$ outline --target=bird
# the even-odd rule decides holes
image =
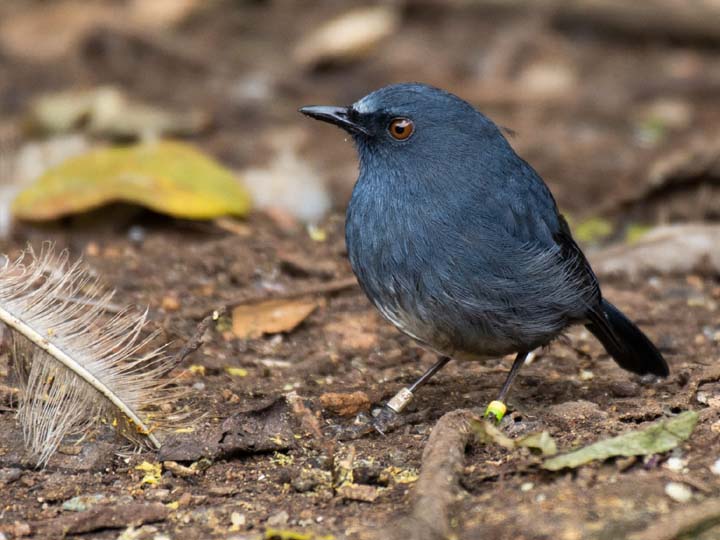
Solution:
[[[423,347],[438,354],[438,360],[420,378],[390,399],[371,423],[382,434],[425,383],[452,359],[482,361],[515,353],[516,357],[497,397],[485,411],[499,422],[506,411],[505,399],[518,372],[532,352],[558,338],[570,325],[585,325],[622,369],[641,375],[669,376],[668,363],[650,339],[627,317],[602,295],[599,282],[542,177],[512,149],[498,125],[468,102],[447,91],[421,83],[401,83],[379,88],[349,106],[308,106],[298,109],[303,115],[335,125],[351,135],[359,157],[359,174],[346,211],[345,238],[350,264],[362,290],[384,318]]]

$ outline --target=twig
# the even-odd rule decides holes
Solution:
[[[267,292],[260,294],[249,294],[232,301],[224,307],[229,310],[238,305],[254,303],[268,300],[291,299],[306,296],[334,293],[357,286],[357,282],[355,277],[346,277],[318,284],[313,284],[287,291],[275,292]]]
[[[646,529],[640,532],[630,535],[629,540],[673,540],[679,537],[695,532],[700,532],[715,524],[720,523],[720,498],[706,500],[696,505],[682,505],[668,514],[659,518]]]
[[[294,390],[286,395],[286,399],[293,413],[300,423],[303,429],[312,434],[312,440],[314,445],[320,450],[324,451],[330,460],[334,460],[335,448],[335,441],[327,438],[323,433],[317,417],[312,412],[305,404],[302,398]]]
[[[185,360],[187,356],[194,352],[202,346],[203,342],[202,338],[212,323],[225,313],[224,308],[214,312],[211,314],[206,316],[197,326],[194,333],[177,354],[174,364],[178,365]]]

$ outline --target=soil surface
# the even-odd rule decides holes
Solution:
[[[11,256],[48,239],[80,256],[117,291],[117,303],[150,306],[151,328],[177,352],[212,310],[247,299],[298,297],[306,290],[319,306],[292,331],[250,339],[234,338],[226,314],[208,328],[203,344],[173,372],[192,391],[184,405],[197,413],[191,433],[168,432],[163,450],[134,452],[105,430],[61,449],[44,470],[34,470],[21,456],[22,432],[12,411],[14,384],[9,375],[7,354],[0,363],[0,537],[57,538],[367,538],[371,531],[408,515],[417,499],[434,493],[416,493],[425,445],[438,418],[457,409],[475,409],[478,416],[499,390],[513,358],[477,363],[451,362],[422,390],[404,414],[410,422],[383,436],[373,433],[356,440],[338,440],[336,427],[353,425],[356,406],[343,418],[332,412],[330,393],[357,393],[358,407],[378,406],[436,361],[381,318],[356,286],[318,287],[351,277],[343,240],[343,210],[356,174],[355,150],[335,130],[306,120],[294,111],[310,103],[346,104],[389,82],[418,79],[454,91],[515,132],[511,144],[540,172],[575,225],[597,215],[612,225],[610,240],[620,241],[632,225],[718,219],[719,208],[704,203],[717,189],[717,179],[706,178],[665,188],[648,184],[652,167],[662,158],[687,146],[689,141],[718,135],[720,100],[710,91],[720,79],[720,56],[712,44],[652,35],[629,35],[566,22],[559,26],[548,14],[472,6],[472,2],[417,2],[403,9],[401,26],[365,60],[311,71],[293,64],[289,50],[317,24],[349,8],[333,3],[221,2],[210,4],[160,34],[111,26],[92,28],[58,60],[31,60],[0,49],[0,127],[18,125],[31,99],[41,93],[113,83],[140,99],[176,109],[200,108],[212,117],[212,126],[190,140],[232,167],[264,166],[272,159],[271,137],[292,129],[302,133],[301,155],[326,175],[334,207],[320,225],[326,236],[319,241],[282,213],[257,211],[230,229],[213,222],[182,222],[123,205],[46,225],[18,224],[0,248]],[[689,409],[700,412],[700,421],[689,439],[670,453],[594,463],[561,472],[544,471],[538,455],[469,439],[447,511],[448,525],[454,538],[606,540],[638,538],[658,520],[676,519],[720,496],[720,477],[712,469],[720,453],[720,275],[700,271],[687,275],[601,276],[604,294],[642,327],[667,357],[672,375],[664,380],[643,379],[620,370],[588,332],[578,327],[542,350],[520,374],[509,398],[509,414],[499,427],[511,438],[547,430],[562,451],[604,439]],[[45,6],[44,2],[14,1],[0,7],[0,19]],[[717,513],[710,512],[692,538],[718,538]],[[164,463],[160,477],[145,483],[141,463]],[[62,506],[77,495],[92,498],[82,513]],[[689,501],[665,493],[673,481],[690,490]],[[245,89],[254,83],[264,89],[251,100]]]

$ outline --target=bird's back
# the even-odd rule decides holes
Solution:
[[[432,182],[423,175],[433,174],[433,167],[419,167],[415,178],[401,178],[389,172],[384,175],[373,168],[363,168],[348,209],[346,235],[351,264],[364,290],[384,315],[409,335],[443,353],[492,356],[543,345],[570,324],[586,320],[590,310],[601,301],[597,282],[558,211],[551,194],[534,170],[516,155],[505,142],[492,150],[492,159],[478,160],[472,165],[457,167],[463,179],[444,189],[426,189]]]

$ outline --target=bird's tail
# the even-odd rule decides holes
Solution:
[[[626,370],[639,374],[653,374],[665,377],[669,375],[669,368],[663,356],[643,332],[618,309],[606,300],[602,300],[600,307],[591,316],[591,322],[586,325],[587,329],[595,335],[619,366]]]

